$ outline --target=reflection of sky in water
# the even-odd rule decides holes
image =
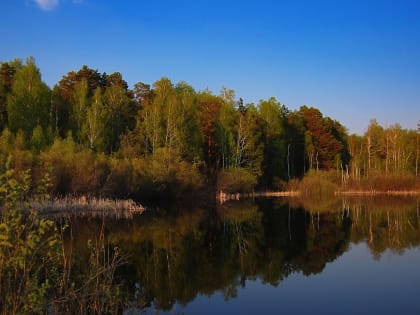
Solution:
[[[401,256],[388,250],[383,253],[379,260],[374,260],[367,246],[363,244],[352,244],[350,249],[335,261],[327,264],[322,273],[309,276],[305,276],[300,273],[293,274],[285,279],[276,287],[269,284],[264,284],[259,280],[254,281],[248,280],[244,288],[237,286],[237,297],[225,301],[223,295],[219,292],[211,296],[199,296],[187,306],[176,305],[170,312],[157,312],[161,314],[304,314],[420,314],[420,301],[419,297],[420,287],[420,248],[406,249]]]

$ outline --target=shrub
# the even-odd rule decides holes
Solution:
[[[149,156],[132,160],[133,172],[133,179],[131,189],[132,193],[141,198],[155,198],[164,196],[169,197],[181,196],[189,192],[203,188],[203,182],[198,165],[183,160],[178,156],[173,156],[169,162],[164,150],[160,150],[153,156]]]
[[[226,193],[247,193],[252,192],[254,188],[257,183],[257,179],[255,175],[251,174],[250,172],[243,168],[235,168],[227,170],[221,172],[218,177],[217,186],[218,191],[222,191]]]
[[[132,180],[132,165],[128,160],[124,159],[118,159],[114,158],[109,160],[109,171],[100,194],[107,196],[115,196],[121,198],[127,197],[130,193],[130,187]]]
[[[309,171],[305,176],[299,183],[298,188],[302,195],[309,196],[314,196],[316,195],[321,196],[325,196],[332,195],[340,188],[339,183],[335,171]]]
[[[64,195],[70,193],[71,182],[73,174],[75,155],[75,144],[70,135],[64,141],[59,138],[56,138],[49,150],[41,153],[40,158],[40,167],[46,170],[52,170],[51,189],[51,193],[55,195]]]

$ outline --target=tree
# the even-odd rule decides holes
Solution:
[[[263,124],[264,124],[257,110],[253,104],[249,104],[245,106],[240,102],[237,111],[238,113],[236,135],[236,147],[234,157],[236,167],[242,167],[246,169],[254,176],[258,179],[262,174],[262,168],[264,149]]]
[[[70,129],[76,140],[81,141],[80,131],[85,118],[87,108],[90,104],[90,100],[93,96],[96,89],[100,87],[103,92],[107,84],[106,78],[106,74],[101,74],[96,70],[90,68],[84,65],[77,72],[73,71],[68,72],[54,87],[51,102],[50,114],[53,129],[61,135],[61,137],[65,137],[67,133]],[[108,80],[108,86],[112,80],[117,81],[116,76]]]
[[[348,158],[345,127],[343,127],[337,122],[328,117],[324,117],[318,109],[302,106],[299,111],[302,116],[306,130],[305,139],[306,146],[305,151],[308,156],[310,168],[323,169],[328,170],[338,166],[337,164],[348,163]]]
[[[15,61],[9,62],[0,63],[0,130],[3,130],[6,126],[8,121],[7,108],[7,99],[12,90],[12,87],[16,71],[22,67],[22,64],[20,60],[16,59]]]
[[[136,102],[139,109],[143,108],[147,104],[151,102],[153,96],[153,92],[149,84],[146,84],[142,82],[139,82],[135,84],[133,89],[134,97],[135,102]]]
[[[99,150],[103,149],[103,139],[105,131],[106,125],[106,110],[103,103],[102,98],[102,93],[101,88],[98,87],[95,91],[92,101],[91,106],[87,109],[86,114],[86,118],[83,122],[82,127],[82,132],[83,138],[87,140],[88,145],[91,150]]]
[[[65,101],[72,102],[74,90],[77,83],[85,80],[87,84],[88,96],[90,98],[98,87],[104,88],[106,85],[106,74],[101,74],[96,70],[92,69],[85,65],[83,65],[77,72],[73,71],[68,72],[57,84],[58,92]]]
[[[420,121],[417,125],[416,140],[416,154],[415,167],[415,171],[416,177],[417,177],[419,173],[418,170],[419,152],[420,146],[419,146],[420,128]]]
[[[124,132],[134,127],[135,105],[127,89],[121,84],[113,85],[106,88],[103,100],[106,111],[106,115],[107,127],[105,131],[105,140],[106,150],[109,152],[113,152],[118,151],[120,139]]]
[[[220,162],[222,170],[226,170],[236,166],[236,162],[234,156],[236,143],[235,138],[237,119],[238,114],[234,107],[234,94],[233,90],[227,90],[224,88],[221,93],[221,96],[224,101],[222,101],[218,119],[217,128],[217,137],[219,144],[220,158]]]
[[[364,138],[361,136],[353,134],[348,137],[349,153],[351,158],[350,163],[350,170],[352,175],[354,179],[360,180],[365,171],[366,166]]]
[[[179,140],[177,149],[181,157],[191,163],[200,163],[202,160],[202,155],[201,146],[202,140],[199,128],[199,124],[197,118],[198,112],[197,95],[193,87],[189,85],[185,82],[181,81],[176,84],[175,88],[177,107],[176,114],[178,118],[177,122],[179,130]]]
[[[31,145],[33,149],[37,152],[39,152],[44,148],[45,148],[47,144],[47,140],[44,132],[42,127],[39,125],[37,125],[33,130],[31,140]]]
[[[287,179],[287,149],[285,127],[287,121],[288,109],[273,97],[268,100],[261,100],[258,107],[260,117],[263,123],[264,149],[263,174],[262,185],[270,187],[276,182]]]
[[[82,132],[82,126],[86,119],[86,115],[88,107],[90,106],[89,91],[88,83],[86,79],[82,79],[81,81],[75,83],[71,104],[71,124],[74,136],[80,143],[82,139],[81,130]]]
[[[304,122],[302,115],[297,111],[293,111],[288,114],[286,126],[286,131],[288,147],[288,169],[290,172],[291,177],[300,177],[305,174],[308,169],[307,160],[307,155],[305,151],[306,143],[306,138],[305,136],[306,130]]]
[[[42,82],[40,71],[36,66],[33,58],[28,58],[25,65],[20,68],[16,73],[11,92],[8,96],[7,100],[8,122],[8,126],[11,131],[16,133],[20,129],[24,132],[27,138],[31,135],[35,126],[40,125],[45,131],[49,124],[49,105],[51,97],[51,93],[49,88],[46,84]]]
[[[217,131],[218,119],[223,102],[222,98],[209,94],[207,91],[198,95],[199,119],[200,125],[200,129],[202,133],[204,142],[203,143],[203,156],[206,167],[206,175],[207,181],[211,184],[215,184],[217,177],[217,173],[219,166],[219,144],[216,131]]]
[[[371,171],[372,169],[381,170],[381,164],[383,155],[383,146],[381,146],[381,139],[383,139],[383,134],[384,130],[382,126],[379,125],[376,119],[372,119],[364,136],[366,140],[367,162],[367,176]]]

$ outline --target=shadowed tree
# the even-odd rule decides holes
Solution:
[[[127,87],[126,82],[122,80],[112,81],[114,84],[107,87],[104,93],[103,101],[106,109],[106,115],[107,127],[105,130],[105,138],[106,150],[109,152],[115,152],[119,149],[119,145],[121,137],[126,131],[133,129],[135,122],[135,114],[137,110],[131,94]]]
[[[7,99],[12,90],[12,87],[16,71],[22,67],[22,64],[20,60],[16,59],[16,60],[9,62],[0,63],[0,130],[3,130],[6,126],[8,121],[7,108]]]
[[[199,94],[198,98],[200,129],[203,135],[204,142],[203,143],[203,156],[206,167],[206,178],[209,184],[213,184],[216,182],[219,165],[219,145],[217,137],[217,127],[219,114],[223,103],[222,99],[207,92]]]
[[[288,109],[273,97],[265,101],[260,101],[258,108],[260,117],[263,122],[264,151],[263,172],[264,174],[262,182],[264,186],[269,187],[278,182],[287,178],[286,161],[287,147],[285,133],[285,124],[287,119]]]

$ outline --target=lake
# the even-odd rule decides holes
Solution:
[[[72,237],[72,250],[79,260],[87,256],[86,243],[103,233],[107,245],[127,255],[127,263],[118,269],[115,276],[130,296],[130,306],[123,310],[124,314],[351,314],[420,314],[420,213],[418,200],[407,198],[358,198],[297,202],[293,199],[262,199],[235,201],[198,207],[148,210],[141,215],[123,216],[68,216]]]

